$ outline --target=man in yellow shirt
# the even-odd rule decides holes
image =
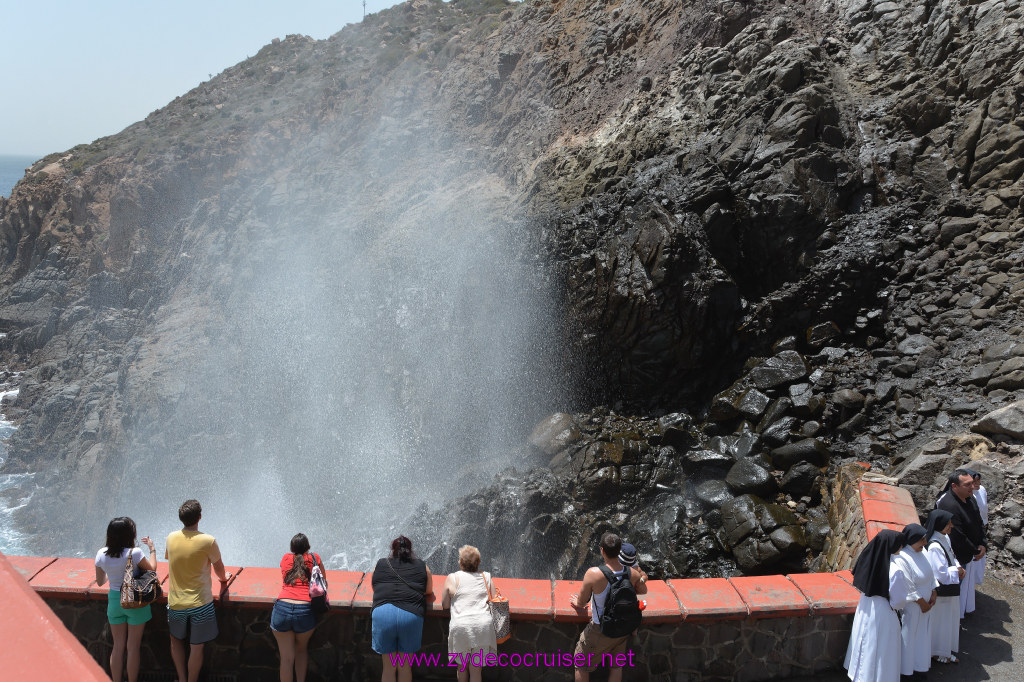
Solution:
[[[179,682],[197,682],[203,661],[203,650],[205,643],[216,638],[219,632],[214,611],[211,570],[216,573],[222,587],[232,577],[225,570],[217,543],[213,536],[198,531],[202,511],[200,503],[191,499],[184,502],[178,510],[183,529],[172,533],[167,538],[165,554],[169,567],[168,620],[172,656]],[[185,641],[188,636],[191,650],[186,652]]]

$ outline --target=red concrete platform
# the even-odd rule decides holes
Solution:
[[[840,577],[831,573],[815,573],[813,574],[792,574],[788,576],[804,596],[809,603],[812,614],[819,615],[848,614],[855,612],[861,593]]]
[[[22,573],[0,554],[0,589],[8,617],[0,618],[0,678],[7,680],[73,680],[77,682],[109,682],[109,678],[100,667],[24,578]]]
[[[509,600],[510,613],[515,620],[530,621],[550,621],[554,614],[554,609],[552,593],[552,580],[535,580],[493,577],[493,583],[503,596]]]
[[[56,558],[50,557],[18,556],[7,555],[7,559],[11,566],[16,570],[24,577],[26,581],[31,580],[37,573],[57,560]]]
[[[72,599],[88,599],[90,587],[95,584],[95,565],[93,559],[77,558],[58,558],[40,571],[31,579],[30,583],[35,591],[42,597],[58,597]]]
[[[221,603],[226,604],[245,606],[257,606],[264,607],[273,604],[282,587],[282,577],[280,568],[247,567],[239,572],[231,581],[229,590],[222,596]],[[214,577],[214,588],[216,592],[218,580]]]
[[[902,523],[881,522],[868,520],[865,524],[866,528],[866,534],[868,541],[872,540],[880,531],[885,529],[894,530],[901,533],[903,529],[908,524]]]
[[[328,584],[328,598],[332,608],[351,609],[357,590],[365,575],[361,572],[328,570],[325,574]]]
[[[920,521],[915,507],[892,502],[866,499],[862,502],[864,519],[872,521],[900,524],[904,526],[913,523],[919,523]]]
[[[711,578],[707,579],[671,579],[666,581],[675,594],[682,609],[685,622],[699,622],[711,620],[729,620],[746,618],[749,614],[748,608],[733,585],[725,578]]]
[[[646,595],[640,595],[639,598],[646,601],[647,605],[643,613],[643,623],[649,624],[664,623],[678,623],[684,619],[684,612],[678,601],[676,594],[665,581],[648,581],[647,585],[648,591]]]
[[[853,575],[852,571],[848,570],[845,570],[832,573],[836,576],[848,583],[852,585],[853,581]]]
[[[211,576],[214,601],[219,603],[225,597],[229,598],[233,589],[233,584],[246,569],[238,566],[225,566],[225,571],[232,575],[226,583],[221,583],[211,567]],[[164,583],[165,592],[169,591],[169,580]]]
[[[914,507],[913,499],[909,492],[901,488],[896,487],[874,482],[861,481],[859,484],[859,490],[862,501],[868,500],[891,503],[906,506]]]
[[[372,580],[373,572],[366,572],[354,595],[351,607],[354,612],[368,612],[372,611],[373,597]]]
[[[570,606],[570,595],[578,594],[582,586],[582,581],[574,581],[560,580],[554,582],[552,597],[553,601],[554,618],[555,622],[567,622],[586,623],[590,618],[589,609],[578,610]]]
[[[447,575],[435,575],[431,574],[432,584],[432,593],[426,596],[426,615],[431,616],[447,616],[449,612],[441,607],[443,590]]]
[[[739,577],[728,579],[748,607],[751,618],[787,617],[807,615],[810,611],[810,604],[798,588],[785,575],[769,575],[771,576]]]

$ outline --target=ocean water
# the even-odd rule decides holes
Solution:
[[[10,155],[4,155],[0,154],[0,196],[8,197],[14,185],[24,177],[25,169],[42,157]]]
[[[36,474],[0,474],[0,552],[17,555],[29,552],[28,539],[16,526],[13,516],[15,511],[27,503],[35,487],[34,480]],[[0,465],[7,454],[6,441],[17,428],[0,413]],[[17,374],[10,376],[7,382],[0,383],[0,411],[4,398],[17,396]]]

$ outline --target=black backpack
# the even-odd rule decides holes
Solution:
[[[610,585],[603,609],[599,616],[601,633],[608,637],[616,638],[629,635],[637,629],[641,622],[642,616],[637,595],[631,580],[631,568],[626,567],[619,577],[604,565],[599,568]]]

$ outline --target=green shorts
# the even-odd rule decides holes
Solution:
[[[136,609],[123,609],[120,604],[120,591],[112,590],[108,592],[107,617],[110,624],[117,624],[140,625],[149,621],[152,617],[150,604]]]

